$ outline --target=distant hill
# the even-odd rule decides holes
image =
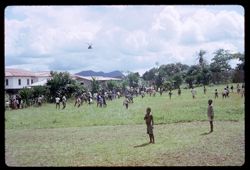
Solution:
[[[106,77],[121,78],[125,76],[119,71],[114,71],[107,73],[101,72],[103,71],[97,72],[90,70],[86,70],[88,71],[82,71],[78,73],[76,73],[76,75],[85,76],[101,76]]]

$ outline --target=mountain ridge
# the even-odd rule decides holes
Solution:
[[[116,78],[120,78],[124,77],[124,76],[121,71],[119,71],[117,70],[106,73],[102,71],[94,72],[96,71],[91,70],[87,70],[85,71],[81,71],[77,73],[75,73],[75,75],[86,76],[98,76],[109,77]]]

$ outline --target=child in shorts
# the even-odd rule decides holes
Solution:
[[[210,123],[210,133],[213,132],[213,123],[214,113],[212,103],[213,102],[210,98],[208,101],[208,108],[207,113],[208,119]]]
[[[146,110],[146,113],[144,119],[147,126],[147,134],[149,134],[150,142],[148,143],[155,143],[153,131],[153,127],[154,123],[153,118],[151,111],[151,109],[149,106]]]

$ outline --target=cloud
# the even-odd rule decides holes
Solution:
[[[11,67],[20,65],[24,68],[58,70],[63,70],[71,72],[91,69],[97,71],[108,71],[119,70],[130,71],[139,70],[140,72],[148,70],[155,66],[155,62],[162,64],[166,64],[175,62],[179,62],[190,65],[194,64],[197,52],[201,49],[208,51],[206,58],[211,59],[215,50],[221,48],[244,53],[244,15],[238,12],[240,9],[236,6],[232,6],[231,9],[214,6],[127,6],[122,6],[15,6],[7,7],[5,11],[5,65]],[[89,50],[87,43],[93,43],[93,49]],[[37,67],[33,66],[36,63]]]
[[[202,43],[216,41],[226,41],[232,39],[239,39],[243,40],[244,36],[244,20],[243,16],[235,12],[222,11],[215,13],[208,11],[204,9],[200,9],[195,12],[189,16],[189,17],[184,20],[182,29],[181,42],[187,45],[189,44],[198,43]]]
[[[152,26],[152,30],[156,32],[155,34],[165,39],[165,41],[172,41],[179,38],[181,24],[180,22],[180,18],[179,14],[173,6],[169,6],[171,7],[166,7],[157,15],[155,23]]]
[[[194,44],[196,43],[200,43],[205,41],[205,38],[202,32],[202,27],[198,24],[200,23],[195,22],[193,19],[189,18],[183,23],[183,25],[180,38],[180,42],[186,45]]]

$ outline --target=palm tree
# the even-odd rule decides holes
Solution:
[[[207,53],[206,51],[201,49],[198,53],[198,57],[197,59],[199,62],[199,64],[203,69],[206,63],[206,61],[203,56]]]

